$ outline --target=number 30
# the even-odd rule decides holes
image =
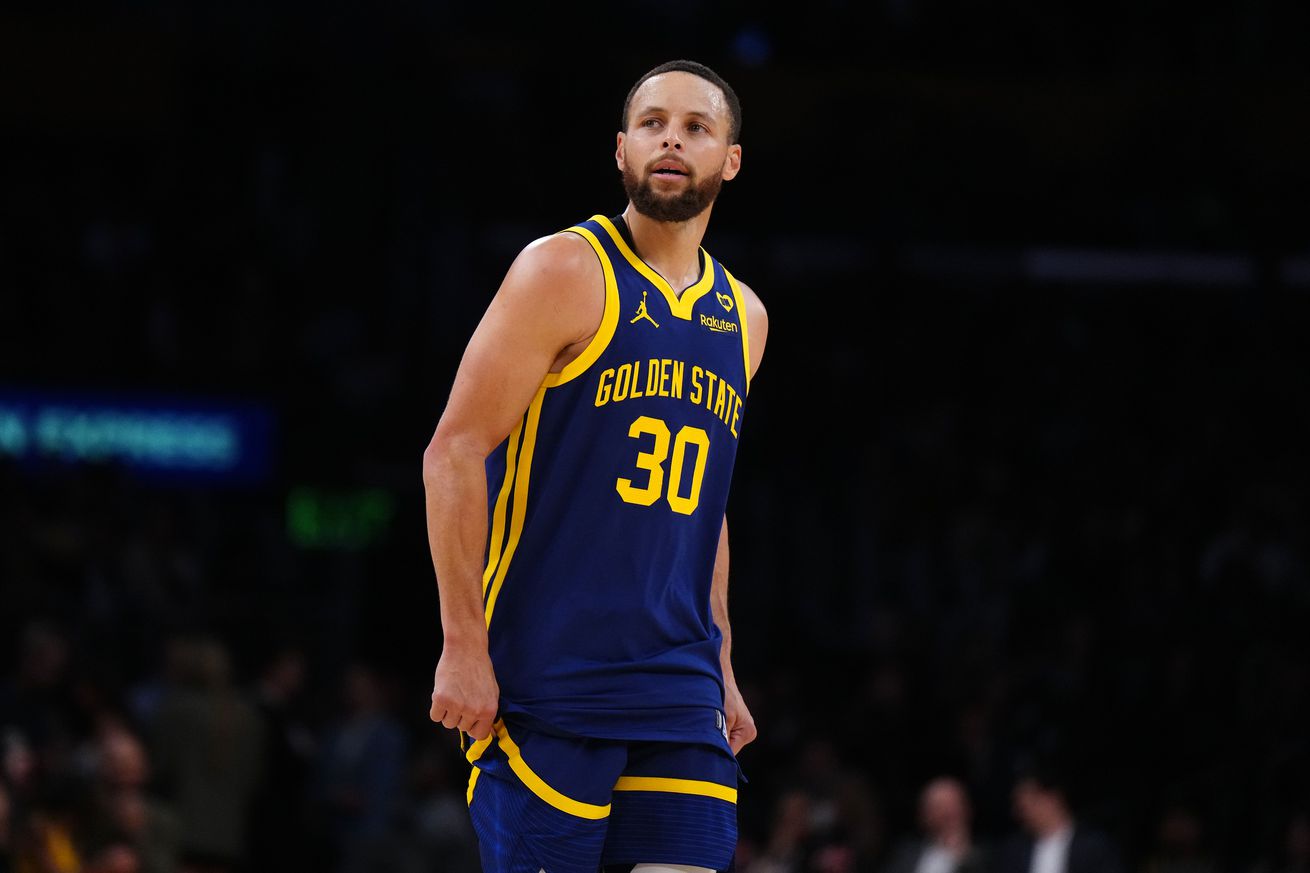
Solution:
[[[667,500],[673,511],[689,516],[697,509],[708,454],[709,438],[705,430],[687,425],[681,428],[674,439],[668,486]],[[636,419],[629,428],[628,435],[633,438],[649,435],[654,437],[653,451],[637,453],[636,466],[650,473],[645,487],[634,487],[630,479],[621,477],[616,480],[616,491],[625,502],[650,507],[660,498],[663,488],[665,471],[663,465],[669,454],[670,432],[666,422],[646,415]],[[688,444],[697,446],[696,456],[689,495],[684,497],[680,494]]]

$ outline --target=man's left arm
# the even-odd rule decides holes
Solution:
[[[756,725],[736,683],[731,661],[732,634],[728,616],[728,588],[729,564],[728,525],[725,515],[717,549],[712,582],[712,607],[714,620],[722,635],[722,642],[720,655],[725,691],[724,710],[729,743],[734,754],[757,737]]]
[[[714,620],[722,635],[722,645],[720,655],[725,691],[724,711],[730,746],[734,754],[757,737],[757,726],[737,685],[731,661],[732,635],[728,615],[729,548],[727,519],[725,514],[718,544],[712,582],[712,606]],[[752,288],[744,282],[737,281],[737,286],[743,298],[749,362],[749,379],[754,378],[761,363],[768,333],[768,317],[766,308]]]

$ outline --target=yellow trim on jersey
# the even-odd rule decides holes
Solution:
[[[743,296],[737,280],[725,267],[724,272],[727,278],[734,297],[739,316],[738,317],[741,329],[747,393],[749,392],[751,377],[751,360],[749,348],[748,327],[748,318]]]
[[[649,791],[707,796],[727,801],[736,804],[738,793],[737,789],[707,781],[660,777],[621,776],[613,788],[617,791]]]
[[[471,763],[475,763],[487,749],[494,738],[494,731],[484,739],[478,740],[471,744],[465,755],[466,759]]]
[[[510,767],[523,783],[538,797],[555,808],[581,818],[596,820],[605,818],[610,814],[611,804],[600,805],[587,803],[567,797],[550,786],[535,773],[522,757],[520,750],[510,737],[503,722],[496,722],[496,732],[500,742],[500,746],[506,753]]]
[[[497,496],[490,535],[490,545],[487,564],[484,570],[482,586],[482,592],[485,599],[488,586],[500,562],[505,528],[506,509],[515,471],[519,438],[524,424],[521,419],[508,437],[504,480]]]
[[[487,625],[490,626],[494,609],[506,574],[522,533],[526,508],[531,464],[543,400],[547,386],[543,382],[525,414],[522,425],[526,429],[519,455],[514,488],[514,497],[509,536],[503,555],[491,583],[485,611]]]
[[[586,370],[603,352],[613,337],[619,318],[619,296],[613,267],[601,243],[589,229],[575,225],[566,231],[575,233],[585,238],[594,249],[600,261],[604,276],[605,296],[604,310],[601,323],[595,335],[580,355],[564,367],[561,372],[547,374],[545,381],[546,387],[553,387],[567,382]]]
[[[601,354],[611,341],[618,322],[619,304],[617,285],[612,265],[599,240],[586,228],[576,226],[568,229],[584,237],[597,253],[604,274],[605,294],[604,314],[596,334],[580,356],[558,373],[547,374],[528,412],[511,433],[507,450],[505,476],[497,497],[490,538],[491,549],[483,577],[483,593],[484,599],[495,583],[486,607],[486,619],[489,626],[494,603],[505,574],[504,570],[521,534],[523,510],[526,504],[527,476],[519,476],[509,541],[504,543],[506,514],[512,483],[516,481],[517,465],[520,459],[530,466],[531,446],[534,442],[543,389],[566,383],[587,369]],[[520,452],[520,436],[527,423],[531,425],[525,452]]]
[[[631,249],[622,235],[608,218],[602,215],[597,215],[592,218],[603,226],[619,250],[628,262],[663,294],[673,315],[686,320],[691,320],[693,306],[714,284],[714,271],[710,258],[703,248],[699,249],[702,266],[702,274],[699,280],[683,292],[681,298],[676,294],[666,279],[654,270]]]
[[[471,806],[473,799],[475,786],[482,771],[475,765],[472,769],[468,784],[466,795],[466,803]]]

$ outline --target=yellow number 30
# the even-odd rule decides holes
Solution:
[[[709,437],[705,430],[688,425],[681,427],[673,441],[673,449],[667,495],[667,500],[673,511],[690,516],[698,505],[708,455]],[[616,490],[625,502],[649,507],[658,500],[663,492],[665,470],[663,465],[669,454],[670,432],[664,420],[642,415],[634,421],[627,432],[630,437],[654,436],[654,445],[651,451],[638,453],[636,463],[638,468],[649,472],[645,487],[634,487],[630,479],[621,477],[616,480]],[[687,444],[695,445],[697,449],[689,496],[681,496]]]

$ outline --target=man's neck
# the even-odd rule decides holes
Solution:
[[[639,213],[630,201],[622,216],[628,225],[637,254],[666,279],[675,291],[680,292],[695,282],[702,275],[699,251],[708,223],[712,207],[707,207],[703,212],[684,222],[668,222],[655,220]]]
[[[960,857],[969,849],[969,835],[967,831],[950,830],[936,833],[931,837],[931,844],[947,851],[954,856]]]
[[[1038,839],[1042,840],[1054,838],[1062,835],[1071,830],[1073,825],[1072,820],[1066,818],[1050,822],[1038,832]]]

